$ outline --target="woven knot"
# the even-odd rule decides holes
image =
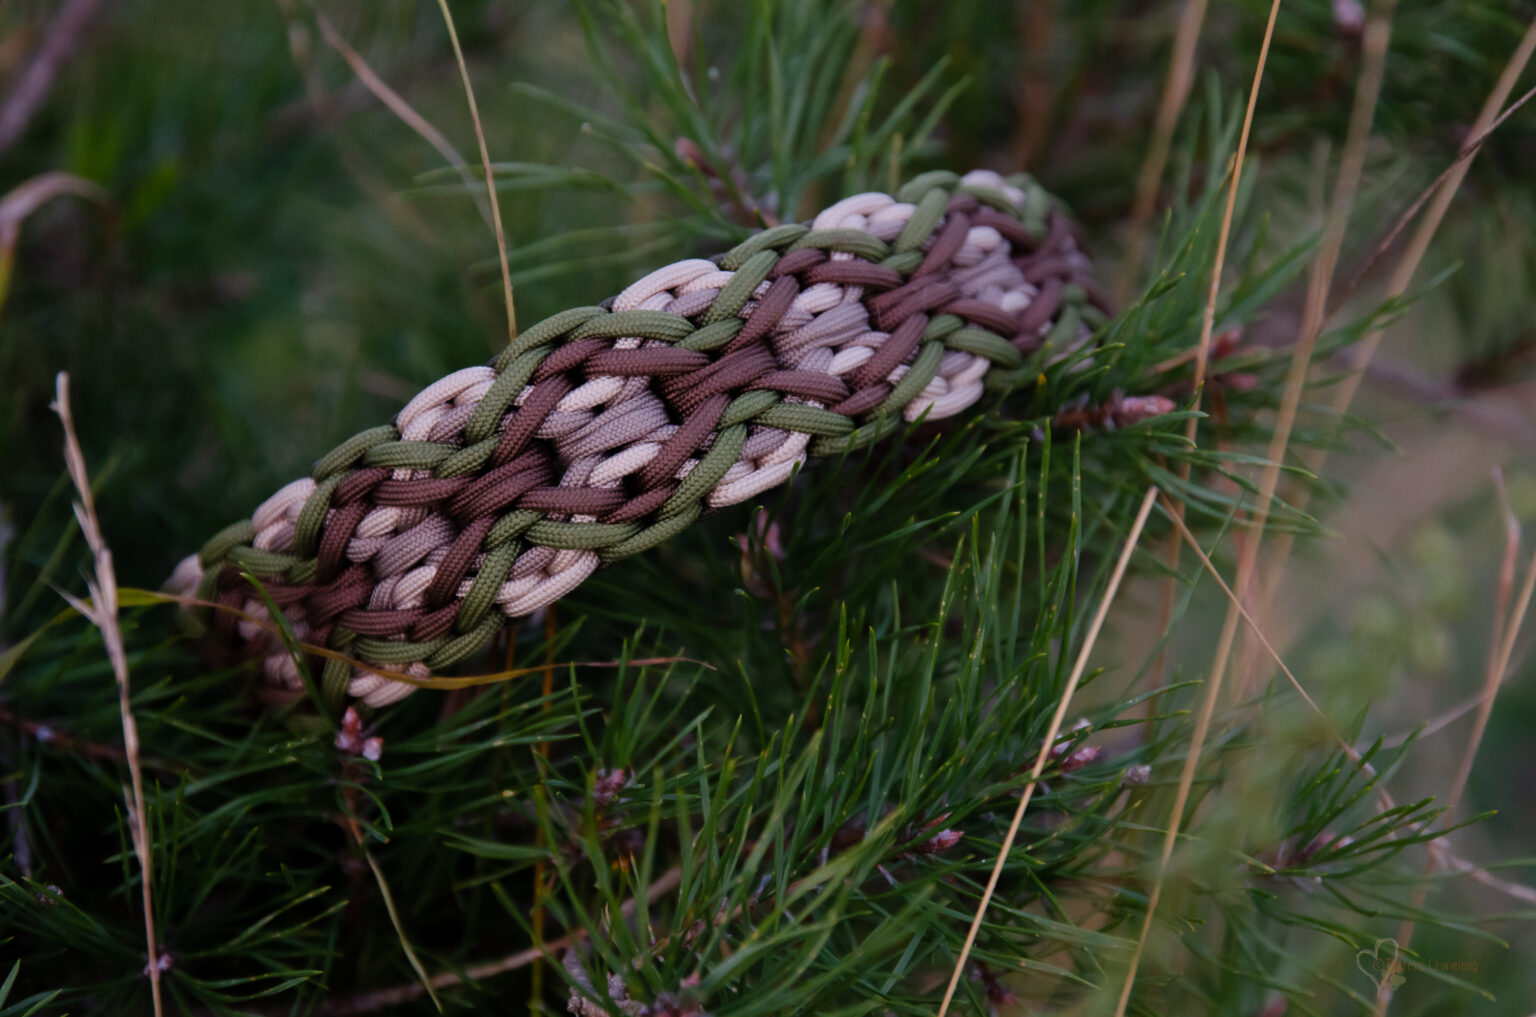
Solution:
[[[805,460],[862,447],[913,421],[948,419],[975,403],[988,385],[1005,386],[1084,344],[1109,312],[1061,209],[1029,178],[926,173],[893,196],[874,192],[843,199],[806,224],[786,224],[758,233],[715,261],[685,260],[650,273],[603,306],[563,311],[523,332],[489,365],[458,370],[424,389],[388,424],[349,439],[176,569],[171,587],[232,609],[215,613],[216,624],[263,660],[263,697],[284,704],[304,694],[296,663],[270,631],[262,592],[281,611],[297,640],[338,651],[323,659],[322,690],[334,706],[348,694],[376,707],[401,698],[415,686],[378,672],[424,678],[483,649],[503,626],[566,595],[602,565],[654,547],[710,510],[748,500],[787,480]]]

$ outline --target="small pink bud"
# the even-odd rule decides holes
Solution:
[[[947,850],[955,846],[963,837],[963,831],[946,829],[937,833],[922,845],[919,849],[926,854],[936,854]]]
[[[1363,32],[1366,16],[1366,12],[1359,0],[1333,0],[1332,6],[1335,23],[1342,32],[1352,35],[1357,35]]]

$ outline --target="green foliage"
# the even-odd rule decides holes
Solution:
[[[1239,344],[1197,405],[1185,353],[1199,341],[1257,17],[1242,4],[1209,30],[1227,47],[1184,118],[1159,242],[1141,295],[1082,349],[1029,361],[973,415],[808,467],[794,483],[601,573],[468,670],[548,669],[455,693],[420,693],[362,720],[383,751],[371,760],[260,706],[247,669],[186,634],[168,606],[125,608],[124,625],[149,796],[154,908],[170,1010],[189,1013],[432,1012],[413,955],[447,1010],[674,1014],[933,1013],[1143,491],[1157,483],[1208,536],[1227,529],[1250,501],[1290,354],[1282,342]],[[18,451],[3,494],[18,531],[6,546],[0,668],[0,943],[13,964],[0,990],[0,1014],[148,1011],[140,888],[123,796],[119,703],[98,632],[54,602],[81,560],[46,405],[47,377],[69,365],[108,532],[125,582],[152,587],[177,558],[341,436],[387,417],[418,384],[487,355],[502,330],[488,234],[464,183],[382,110],[343,115],[355,86],[316,35],[312,8],[250,2],[209,20],[152,27],[113,14],[111,43],[78,62],[16,166],[65,166],[108,187],[119,217],[105,228],[72,211],[29,225],[22,270],[1,313],[0,371],[9,380],[0,444]],[[1017,99],[1006,56],[1020,27],[995,4],[587,3],[455,6],[495,153],[522,323],[614,292],[639,270],[732,245],[752,229],[937,165],[1010,162]],[[1132,1013],[1369,1013],[1375,990],[1353,964],[1403,918],[1496,943],[1479,916],[1414,905],[1426,843],[1453,829],[1428,792],[1384,809],[1377,796],[1422,748],[1376,740],[1370,710],[1398,624],[1376,641],[1350,642],[1349,666],[1303,670],[1332,721],[1318,719],[1282,684],[1218,716],[1132,1001]],[[963,1013],[1112,1005],[1138,938],[1204,672],[1183,666],[1156,695],[1139,649],[1101,645],[1006,861],[956,1002]],[[1099,120],[1106,97],[1155,94],[1162,53],[1087,66],[1128,46],[1105,25],[1136,6],[1099,1],[1058,7],[1051,122],[1066,140],[1038,177],[1080,210],[1091,234],[1122,217],[1140,146]],[[1335,114],[1288,101],[1256,136],[1256,151],[1281,167],[1245,173],[1216,326],[1259,331],[1293,295],[1313,255],[1316,223],[1294,226],[1294,139],[1339,134]],[[1476,80],[1442,91],[1412,76],[1384,120],[1405,157],[1475,103],[1519,23],[1489,4],[1457,3],[1444,25],[1407,14],[1404,45]],[[398,1],[331,17],[385,77],[470,151],[435,7]],[[1289,11],[1275,60],[1277,94],[1344,43],[1306,55],[1329,5]],[[1520,347],[1520,324],[1467,274],[1444,287],[1499,351]],[[1209,591],[1186,554],[1164,648],[1210,625]],[[1150,393],[1169,396],[1177,410],[1124,426],[1073,425],[1071,415]],[[1350,311],[1319,343],[1325,358],[1406,311],[1403,301]],[[1464,1007],[1496,987],[1440,974],[1430,1006]],[[1295,445],[1349,448],[1353,434],[1314,414]],[[1169,526],[1156,515],[1133,562],[1156,576]],[[1280,504],[1272,527],[1315,534],[1312,516]],[[1505,258],[1505,237],[1485,222],[1483,261]],[[548,958],[475,970],[544,943]],[[1339,751],[1330,724],[1363,749],[1364,764]],[[1499,200],[1529,220],[1528,201],[1503,189]]]

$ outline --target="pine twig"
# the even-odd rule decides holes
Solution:
[[[99,524],[84,457],[74,427],[70,407],[67,371],[56,376],[56,398],[52,408],[60,418],[65,436],[64,454],[68,471],[80,498],[74,504],[75,516],[94,558],[94,578],[87,577],[90,603],[64,594],[73,607],[100,630],[118,688],[125,757],[132,778],[129,823],[135,852],[141,869],[142,902],[148,957],[146,971],[150,979],[154,1015],[163,1015],[160,981],[161,969],[153,910],[151,847],[147,828],[138,732],[132,709],[127,656],[118,619],[118,588],[111,554]]]
[[[1147,490],[1123,547],[1055,711],[1001,847],[950,978],[938,1012],[938,1017],[945,1017],[950,1006],[1004,867],[1041,774],[1059,735],[1067,711],[1138,542],[1159,490],[1153,485]]]

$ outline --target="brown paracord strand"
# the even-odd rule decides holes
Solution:
[[[687,260],[649,274],[603,306],[564,311],[525,331],[489,365],[456,371],[420,392],[390,424],[360,433],[321,459],[309,477],[291,483],[179,565],[170,587],[235,610],[215,612],[215,623],[263,659],[263,698],[286,704],[305,694],[296,662],[269,630],[234,613],[265,618],[264,598],[241,574],[254,574],[299,641],[322,645],[381,670],[423,678],[482,649],[510,619],[529,614],[569,593],[601,565],[645,550],[687,527],[705,510],[745,501],[786,480],[802,461],[866,445],[911,421],[952,417],[979,399],[986,385],[1010,385],[1024,375],[1029,355],[1062,356],[1084,343],[1109,312],[1062,212],[1032,179],[981,172],[924,174],[892,195],[854,195],[825,210],[809,225],[785,224],[755,235],[716,261]],[[321,675],[324,696],[334,706],[350,695],[376,706],[404,697],[414,686],[327,657]]]

